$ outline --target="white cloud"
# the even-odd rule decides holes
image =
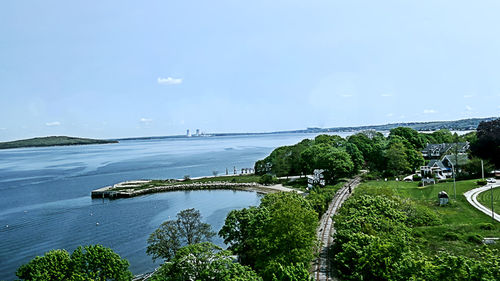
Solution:
[[[386,114],[387,117],[391,117],[395,114],[391,113]]]
[[[467,94],[467,95],[462,96],[465,98],[471,98],[475,96],[471,94]]]
[[[62,124],[58,121],[53,121],[55,122],[49,122],[45,123],[46,126],[51,127],[55,126],[59,126]]]
[[[425,114],[430,114],[437,113],[437,111],[433,109],[426,109],[422,112]]]
[[[465,107],[467,111],[472,111],[473,108],[471,106],[467,105]]]
[[[147,118],[142,118],[139,120],[141,123],[148,124],[150,123],[153,122],[153,119]]]
[[[353,96],[352,94],[342,94],[341,96],[345,98],[349,98]]]
[[[183,80],[182,78],[177,78],[169,77],[165,78],[159,77],[157,80],[158,84],[173,85],[177,84],[181,84]]]
[[[7,128],[0,128],[0,132],[2,130],[7,130]]]
[[[381,97],[391,97],[394,95],[390,94],[386,94],[388,93],[384,94],[381,94]]]

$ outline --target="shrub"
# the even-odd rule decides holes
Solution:
[[[413,175],[412,179],[414,180],[412,181],[421,181],[422,179],[422,177],[417,175]]]
[[[470,242],[474,243],[481,244],[483,240],[483,237],[480,235],[476,233],[472,233],[467,236],[467,241]]]
[[[264,174],[266,175],[262,175],[259,180],[259,183],[262,184],[266,185],[271,184],[275,181],[274,180],[272,176],[268,174]]]
[[[476,181],[477,185],[482,186],[483,186],[487,184],[487,181],[485,180],[480,180]]]
[[[184,175],[183,179],[185,180],[183,181],[190,181],[191,180],[190,175]]]
[[[480,229],[485,230],[494,230],[494,225],[491,223],[480,223],[479,226]]]
[[[419,226],[431,226],[440,224],[443,221],[439,218],[434,211],[426,207],[417,205],[410,201],[402,203],[401,209],[405,211],[408,218],[407,220],[407,224],[412,227]]]
[[[375,180],[381,179],[382,175],[378,172],[372,171],[374,172],[371,172],[364,174],[361,176],[364,181]]]
[[[443,238],[448,241],[455,241],[459,240],[459,235],[457,233],[451,232],[446,232],[445,234],[444,232]]]

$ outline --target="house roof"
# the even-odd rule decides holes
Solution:
[[[429,162],[427,166],[431,167],[435,166],[438,167],[443,170],[447,169],[445,165],[443,164],[441,160],[436,160],[434,159]]]
[[[427,146],[421,152],[425,154],[429,153],[442,155],[452,148],[455,147],[455,143],[442,143],[440,144],[427,144]],[[458,142],[460,143],[456,143],[458,150],[459,153],[463,153],[466,152],[469,147],[469,143],[467,142]]]
[[[469,159],[468,160],[468,155],[464,153],[460,153],[456,155],[446,155],[444,156],[442,162],[447,161],[456,166],[458,161],[458,165],[464,165],[468,163]]]

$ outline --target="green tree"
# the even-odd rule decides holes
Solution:
[[[337,135],[329,135],[323,134],[315,137],[314,143],[317,144],[325,144],[332,147],[341,147],[345,145],[346,141],[346,140],[341,137]]]
[[[110,249],[100,245],[89,245],[91,246],[78,247],[70,256],[66,250],[53,250],[46,253],[41,257],[36,257],[32,260],[18,269],[16,275],[23,280],[45,281],[60,280],[97,280],[101,281],[108,280],[114,280],[119,281],[132,279],[132,273],[128,270],[129,264],[127,260],[123,259],[117,254]]]
[[[219,233],[225,240],[231,250],[240,257],[241,263],[252,266],[258,272],[262,273],[266,280],[272,279],[272,265],[279,264],[286,265],[300,263],[308,264],[314,258],[313,251],[316,244],[317,213],[313,210],[308,201],[298,194],[279,192],[281,193],[268,194],[262,199],[259,207],[232,211],[228,216],[223,227]]]
[[[420,149],[424,148],[425,144],[425,141],[416,130],[406,127],[398,127],[390,130],[389,138],[394,137],[392,136],[397,136],[401,137],[405,139],[412,145],[414,149]]]
[[[301,264],[292,264],[284,266],[284,265],[278,263],[270,266],[272,268],[273,276],[273,281],[312,281],[313,279],[310,275],[307,265]]]
[[[146,252],[148,255],[152,255],[153,260],[160,258],[167,260],[173,258],[182,245],[190,245],[203,242],[210,241],[215,234],[211,229],[210,225],[201,221],[201,215],[199,211],[194,209],[187,209],[180,212],[176,216],[176,220],[172,220],[166,221],[160,225],[160,227],[152,233],[148,239],[148,246]]]
[[[51,250],[40,257],[39,255],[26,264],[22,265],[17,271],[16,274],[20,279],[27,280],[35,280],[33,281],[42,280],[62,280],[66,279],[70,276],[71,272],[70,271],[71,261],[69,253],[65,250]]]
[[[355,171],[353,162],[350,155],[343,149],[337,148],[324,143],[320,144],[316,144],[303,151],[301,155],[301,160],[303,163],[304,169],[308,174],[312,173],[314,169],[325,169],[324,175],[327,182],[333,182],[340,178],[352,175]]]
[[[452,133],[448,130],[446,129],[442,129],[429,134],[434,138],[434,142],[431,143],[451,143],[454,141]]]
[[[388,175],[395,176],[405,173],[411,172],[410,164],[407,159],[407,157],[403,143],[399,142],[395,142],[389,146],[387,150],[385,155],[387,160],[387,168],[386,172]]]
[[[500,165],[500,118],[487,122],[481,122],[477,129],[477,141],[471,145],[471,149],[474,155],[483,159],[487,159],[498,168]]]
[[[87,280],[131,280],[132,276],[131,272],[128,269],[130,263],[126,260],[121,258],[120,256],[110,249],[101,245],[91,245],[83,247],[79,247],[71,254],[71,262],[73,273]]]
[[[265,208],[251,206],[253,207],[245,208],[238,210],[232,210],[227,216],[224,224],[219,233],[220,236],[224,238],[224,243],[229,244],[228,249],[237,254],[241,262],[246,265],[254,265],[259,254],[259,229],[269,221],[269,211]]]
[[[364,166],[364,160],[363,155],[356,145],[351,143],[347,143],[345,146],[346,148],[346,152],[349,154],[354,165],[354,173],[358,173],[360,169]]]
[[[219,247],[209,242],[203,242],[186,246],[179,249],[172,261],[162,265],[159,270],[155,273],[151,279],[152,281],[169,280],[181,281],[198,280],[215,280],[228,281],[232,280],[259,281],[263,280],[250,268],[233,262],[230,251],[226,251]]]

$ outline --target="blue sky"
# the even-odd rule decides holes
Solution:
[[[472,117],[500,116],[500,1],[289,1],[60,1],[32,1],[4,0],[0,4],[0,141],[47,135],[65,135],[104,138],[182,134],[189,128],[210,132],[251,132],[296,129],[315,126],[326,127],[379,124],[410,121],[451,120]]]

